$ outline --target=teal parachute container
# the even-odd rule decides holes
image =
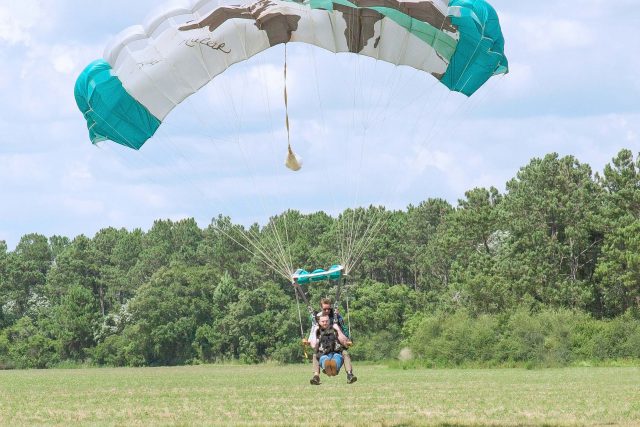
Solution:
[[[449,5],[449,17],[453,24],[457,26],[460,36],[456,50],[441,81],[445,85],[451,90],[460,92],[470,96],[486,82],[491,76],[508,73],[508,62],[504,52],[504,40],[497,14],[492,6],[484,0],[450,0]]]
[[[74,90],[74,94],[78,107],[86,119],[91,142],[95,143],[106,140],[111,140],[120,144],[137,150],[154,134],[161,122],[156,118],[141,104],[132,97],[124,88],[119,78],[112,74],[110,65],[105,60],[96,60],[89,64],[83,71],[77,79]]]
[[[342,276],[342,272],[344,268],[342,265],[337,264],[332,266],[327,270],[321,269],[317,269],[310,273],[302,269],[298,269],[293,275],[293,280],[299,284],[305,284],[309,283],[322,281],[327,280],[339,280]]]

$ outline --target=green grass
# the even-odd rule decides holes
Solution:
[[[273,366],[204,365],[191,367],[0,371],[0,425],[204,425],[208,424],[235,425],[257,424],[270,425],[465,425],[640,425],[640,367],[574,368],[530,370],[522,369],[426,369],[402,370],[370,365],[356,366],[359,382],[347,386],[344,374],[334,378],[322,377],[323,385],[316,387],[309,385],[310,365]]]

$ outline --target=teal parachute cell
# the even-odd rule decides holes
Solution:
[[[449,16],[453,24],[457,26],[460,34],[458,45],[445,74],[441,80],[449,89],[463,93],[469,97],[476,91],[491,77],[498,74],[506,74],[508,70],[508,62],[504,52],[504,40],[497,14],[491,5],[483,0],[452,0],[449,4]]]
[[[111,73],[112,68],[105,60],[95,60],[85,68],[76,81],[74,92],[76,103],[86,119],[91,142],[95,143],[106,140],[110,140],[133,149],[138,149],[155,133],[161,122],[151,114],[146,108],[132,97],[124,88],[120,80]]]

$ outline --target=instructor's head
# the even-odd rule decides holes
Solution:
[[[331,307],[332,303],[331,299],[327,298],[322,298],[320,302],[321,307],[323,316],[324,315],[329,315],[331,311]]]

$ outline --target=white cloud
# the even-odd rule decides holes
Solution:
[[[405,160],[407,164],[407,169],[413,172],[413,175],[417,175],[421,174],[429,167],[433,167],[441,171],[451,170],[453,163],[453,159],[450,153],[435,149],[422,149],[418,147],[415,149],[416,153],[415,157],[409,158]]]
[[[61,185],[66,190],[76,192],[86,190],[90,190],[93,185],[95,185],[95,180],[92,173],[86,164],[75,163],[67,168],[66,172],[62,177]]]
[[[535,75],[531,65],[525,63],[513,61],[509,63],[509,74],[495,78],[485,84],[486,88],[482,88],[476,95],[483,96],[482,92],[489,91],[503,95],[508,99],[522,99],[523,94],[530,90],[534,87],[535,79]]]
[[[103,215],[105,209],[104,202],[99,200],[93,200],[88,198],[72,197],[63,197],[60,201],[61,212],[72,217],[97,217]]]
[[[126,194],[131,201],[135,201],[135,205],[140,206],[140,205],[144,206],[148,209],[166,209],[170,204],[161,188],[156,188],[155,186],[147,185],[138,185],[133,187],[125,186]]]
[[[8,87],[11,83],[11,73],[8,67],[0,67],[0,89],[4,89]],[[6,61],[6,58],[1,58],[0,56],[0,60]]]
[[[23,0],[14,2],[6,2],[6,4],[0,5],[0,42],[3,41],[11,45],[16,44],[30,44],[32,30],[39,24],[46,22],[43,8],[40,1],[36,0]]]
[[[108,36],[140,21],[155,4],[152,0],[136,2],[123,17],[124,1],[95,0],[93,15],[70,0],[0,2],[0,55],[4,65],[0,70],[0,183],[1,236],[13,248],[22,234],[36,231],[44,234],[91,235],[104,226],[150,227],[156,218],[210,218],[218,213],[230,214],[234,220],[250,223],[292,207],[306,212],[321,209],[336,213],[348,206],[377,201],[399,209],[430,197],[442,197],[453,203],[475,186],[500,188],[534,157],[541,157],[552,151],[574,156],[599,171],[623,146],[639,152],[640,116],[634,103],[640,90],[637,74],[640,56],[628,55],[628,42],[612,43],[610,31],[614,27],[617,40],[633,40],[639,16],[635,1],[623,0],[615,7],[603,0],[587,0],[567,15],[566,3],[547,0],[536,2],[492,1],[502,20],[511,73],[491,81],[470,100],[443,92],[434,78],[416,71],[350,55],[337,55],[300,45],[289,46],[289,76],[290,113],[293,148],[305,158],[303,171],[294,174],[284,168],[285,141],[281,47],[229,70],[170,114],[155,138],[139,152],[108,144],[102,150],[89,146],[86,127],[73,99],[74,80],[85,64],[98,57]],[[584,104],[598,107],[585,112]]]
[[[73,87],[76,79],[81,70],[93,57],[93,47],[74,44],[55,44],[48,46],[37,45],[29,48],[22,62],[19,63],[20,69],[20,74],[13,89],[21,94],[16,97],[16,105],[24,110],[25,115],[47,119],[63,116],[70,117],[79,117],[73,94]]]
[[[53,67],[55,71],[61,74],[72,74],[77,68],[77,57],[73,53],[68,51],[68,47],[54,46],[51,60]]]
[[[27,154],[9,154],[7,155],[0,155],[0,180],[5,188],[9,186],[20,186],[22,187],[37,186],[47,183],[50,171],[48,167],[47,157],[40,154],[31,155]]]
[[[539,17],[541,18],[525,19],[519,23],[521,33],[520,37],[524,38],[526,49],[533,51],[547,52],[551,51],[556,52],[568,49],[582,48],[590,46],[593,42],[595,38],[593,30],[588,26],[581,22],[565,19],[550,19],[547,17]]]
[[[119,227],[121,226],[126,227],[130,227],[137,222],[131,220],[131,214],[128,210],[124,209],[111,209],[106,213],[105,218],[109,224],[111,224],[115,227]]]

